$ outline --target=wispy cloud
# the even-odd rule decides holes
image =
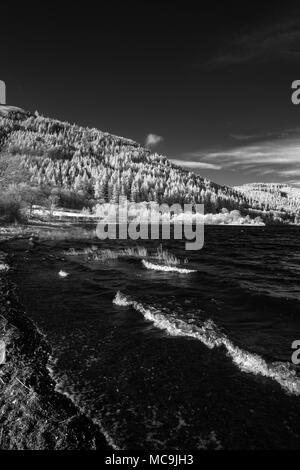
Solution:
[[[239,165],[255,166],[256,165],[268,164],[274,167],[277,165],[295,165],[300,167],[300,137],[298,138],[288,139],[280,141],[268,141],[257,144],[246,145],[229,149],[222,151],[210,152],[205,154],[205,158],[209,160],[217,160],[219,164],[221,162],[228,167]],[[200,157],[204,157],[202,153]]]
[[[296,136],[300,134],[300,128],[291,128],[287,129],[274,131],[268,131],[259,133],[251,134],[242,134],[236,133],[228,135],[234,140],[240,142],[245,142],[258,141],[262,140],[263,141],[271,139],[277,140],[278,139],[284,139],[291,136]]]
[[[223,46],[219,53],[210,59],[205,65],[209,67],[214,68],[251,62],[268,62],[275,59],[296,60],[300,59],[300,22],[298,18],[286,18],[277,23],[263,27],[237,35],[233,39]]]
[[[209,163],[209,162],[186,160],[181,160],[171,159],[172,162],[177,165],[189,168],[198,169],[204,169],[219,170],[222,168],[221,165],[217,164]]]
[[[259,177],[263,176],[277,178],[283,180],[300,178],[300,134],[299,136],[276,140],[267,140],[262,142],[249,144],[218,151],[206,152],[198,152],[198,158],[202,161],[222,166],[223,170],[238,171],[245,176],[248,174]]]
[[[267,132],[264,134],[242,134],[243,138],[235,139],[235,144],[228,148],[224,149],[202,150],[191,152],[181,156],[181,160],[173,160],[175,163],[192,168],[221,170],[231,172],[237,172],[246,178],[248,175],[253,179],[260,179],[264,177],[268,180],[276,180],[286,182],[294,181],[291,184],[297,185],[300,180],[300,129],[289,129],[277,132]],[[262,140],[264,135],[270,137]],[[253,141],[256,137],[257,141]]]
[[[149,133],[145,140],[145,146],[148,147],[154,147],[161,143],[164,140],[163,137],[152,133]]]

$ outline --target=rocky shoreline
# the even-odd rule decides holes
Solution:
[[[26,316],[17,298],[17,289],[10,278],[10,272],[13,268],[10,257],[4,252],[0,252],[0,263],[10,266],[8,272],[4,269],[0,271],[0,341],[5,342],[6,356],[5,361],[0,367],[0,450],[111,450],[106,441],[99,427],[94,423],[77,408],[68,397],[56,391],[55,382],[51,377],[47,367],[51,353],[50,347],[31,321]]]

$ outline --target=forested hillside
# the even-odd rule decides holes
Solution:
[[[261,203],[246,192],[213,183],[209,180],[175,165],[165,157],[152,152],[132,140],[95,130],[40,116],[37,112],[33,115],[18,108],[0,106],[0,187],[2,199],[20,201],[30,207],[34,204],[79,209],[86,207],[92,209],[97,204],[104,202],[117,202],[120,196],[125,196],[132,202],[155,201],[161,203],[204,203],[206,213],[218,213],[223,209],[238,210],[253,217],[260,216],[272,220],[275,214],[259,213],[268,207]],[[293,220],[293,214],[279,208],[281,220]]]
[[[131,140],[105,133],[98,130],[85,128],[36,115],[28,117],[26,113],[22,116],[13,111],[0,118],[1,166],[0,183],[2,188],[8,188],[10,184],[26,183],[33,188],[42,188],[47,192],[58,196],[62,205],[69,204],[74,197],[74,204],[78,203],[78,197],[85,204],[104,201],[117,201],[120,194],[133,201],[154,201],[172,203],[196,202],[205,204],[208,212],[216,212],[221,208],[236,209],[247,206],[246,198],[236,191],[226,187],[221,187],[199,176],[174,165],[166,157],[153,153]]]
[[[233,188],[244,194],[249,201],[249,204],[255,209],[262,209],[269,212],[275,211],[284,212],[290,215],[290,219],[296,214],[295,221],[299,223],[300,211],[300,190],[284,184],[276,183],[253,183]]]

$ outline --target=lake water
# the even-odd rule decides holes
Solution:
[[[99,425],[110,444],[119,449],[213,449],[300,448],[300,367],[292,364],[292,342],[300,339],[300,228],[294,227],[206,227],[205,232],[205,247],[199,251],[185,251],[182,241],[165,241],[162,246],[182,262],[174,271],[165,271],[151,259],[160,242],[141,242],[99,241],[92,242],[56,241],[39,243],[28,249],[27,242],[19,241],[14,244],[15,271],[13,277],[18,286],[18,293],[28,315],[46,338],[52,349],[49,369],[57,382],[57,389],[66,394]],[[123,249],[137,246],[147,248],[148,256],[124,256]],[[103,249],[110,249],[117,257],[101,256]],[[88,254],[92,245],[99,256]],[[78,254],[66,254],[72,248]],[[69,275],[59,276],[60,270]]]

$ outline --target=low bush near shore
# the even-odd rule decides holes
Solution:
[[[14,199],[14,198],[4,194],[4,195],[0,196],[0,220],[11,223],[12,222],[21,222],[23,219],[23,217],[21,209],[21,203]]]

